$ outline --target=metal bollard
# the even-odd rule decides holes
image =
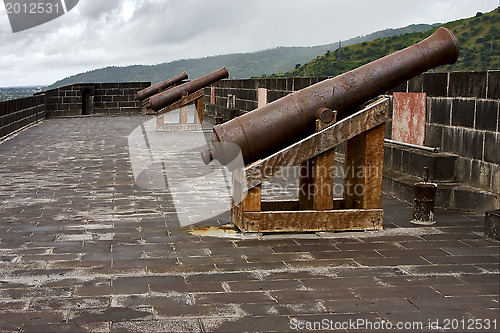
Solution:
[[[437,188],[437,184],[428,182],[429,174],[429,168],[424,166],[424,182],[417,182],[415,185],[415,196],[413,214],[413,218],[411,221],[411,223],[422,225],[431,225],[435,223],[434,214],[434,210],[435,196]]]

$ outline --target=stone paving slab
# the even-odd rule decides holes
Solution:
[[[373,331],[373,324],[422,323],[421,327],[385,331],[460,332],[498,331],[500,325],[499,304],[499,242],[483,236],[484,216],[460,212],[436,211],[437,225],[425,227],[410,224],[411,208],[384,196],[385,230],[370,232],[246,235],[219,227],[229,222],[227,207],[227,184],[214,185],[202,177],[217,171],[217,167],[196,171],[198,152],[195,147],[206,133],[161,133],[149,137],[151,118],[138,116],[51,119],[27,130],[0,146],[0,332],[177,332],[292,331],[321,323],[336,325],[359,321],[362,325],[332,327],[341,332]],[[481,325],[481,329],[446,329],[446,319]],[[137,174],[130,155],[136,153],[143,146],[143,155],[132,158],[154,161]],[[183,227],[179,224],[192,207],[194,220],[201,219],[197,225]]]

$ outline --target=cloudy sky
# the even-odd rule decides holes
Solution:
[[[309,46],[331,43],[388,28],[396,28],[418,23],[436,23],[474,16],[478,11],[487,12],[497,8],[500,0],[81,0],[73,10],[53,21],[23,32],[12,33],[4,4],[0,1],[0,86],[45,85],[74,74],[107,66],[123,66],[137,64],[155,64],[180,59],[241,52],[257,51],[278,46]]]

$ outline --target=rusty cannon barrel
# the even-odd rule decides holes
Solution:
[[[149,97],[161,92],[166,89],[184,80],[188,80],[188,76],[186,72],[183,73],[169,79],[146,88],[137,92],[135,96],[136,100],[142,101]]]
[[[429,37],[421,42],[328,80],[317,83],[215,127],[211,148],[202,152],[202,158],[206,164],[217,158],[222,165],[227,165],[241,152],[245,164],[249,164],[273,153],[309,135],[315,120],[317,110],[325,107],[340,113],[357,107],[361,104],[436,66],[455,63],[459,55],[458,43],[452,32],[445,28],[441,27]]]
[[[194,80],[174,87],[162,93],[157,94],[151,97],[147,106],[147,108],[153,109],[154,111],[158,111],[167,106],[181,99],[184,92],[189,94],[195,92],[200,89],[210,85],[222,79],[229,77],[229,73],[225,67],[224,67],[219,70],[215,72]]]

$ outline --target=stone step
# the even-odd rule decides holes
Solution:
[[[457,155],[443,152],[430,152],[390,143],[385,143],[384,160],[384,166],[392,169],[393,170],[403,172],[412,176],[422,177],[423,173],[424,167],[429,167],[429,179],[440,182],[456,182],[455,167]]]
[[[438,186],[436,196],[435,207],[439,208],[479,212],[483,213],[489,210],[500,209],[500,195],[460,183],[448,182],[437,182]],[[413,204],[414,198],[414,184],[422,180],[421,178],[410,175],[397,171],[385,167],[383,178],[383,192],[387,195],[401,201]]]

